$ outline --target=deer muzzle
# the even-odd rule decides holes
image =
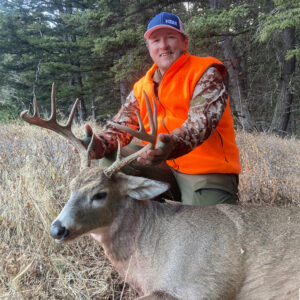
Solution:
[[[70,233],[70,231],[63,226],[59,220],[57,220],[51,225],[50,229],[50,233],[51,237],[57,240],[61,240],[67,237]]]

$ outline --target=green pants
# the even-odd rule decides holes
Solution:
[[[222,203],[233,204],[237,204],[238,200],[238,175],[234,174],[202,174],[196,175],[184,174],[169,168],[166,163],[156,166],[143,166],[134,162],[122,169],[123,172],[130,175],[141,176],[152,179],[168,182],[170,185],[170,190],[164,197],[177,201],[181,201],[183,204],[203,206],[213,205]],[[115,159],[116,154],[112,154],[100,160],[100,166],[106,167],[112,164]],[[122,156],[128,155],[134,151],[137,151],[140,147],[132,143],[122,149]]]
[[[179,186],[181,193],[181,199],[182,203],[189,205],[194,205],[203,206],[214,205],[222,203],[233,204],[238,204],[238,175],[234,174],[202,174],[196,175],[184,174],[173,170],[173,173]]]

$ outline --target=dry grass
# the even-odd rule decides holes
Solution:
[[[0,299],[119,299],[123,286],[122,282],[105,257],[101,248],[90,237],[84,237],[67,245],[57,245],[49,235],[49,229],[51,223],[68,198],[68,184],[78,171],[79,163],[78,156],[71,151],[65,140],[51,132],[32,126],[26,125],[0,125],[0,237]],[[134,294],[126,285],[123,299],[132,299]]]
[[[263,205],[300,205],[300,141],[295,139],[283,139],[274,135],[270,135],[263,133],[250,134],[245,132],[238,132],[237,137],[237,141],[240,151],[241,162],[243,169],[240,178],[240,198],[243,204],[248,203]]]
[[[67,245],[57,245],[48,234],[50,224],[62,207],[68,197],[68,184],[78,171],[79,161],[77,157],[63,139],[48,131],[24,124],[0,125],[0,244],[0,299],[120,299],[123,283],[104,256],[102,249],[90,237],[83,237]],[[242,203],[299,205],[300,142],[296,140],[286,140],[264,134],[248,134],[240,132],[237,139],[240,147],[243,170],[240,180],[240,193]],[[122,299],[133,299],[135,293],[126,285]]]

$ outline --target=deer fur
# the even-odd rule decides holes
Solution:
[[[126,175],[120,172],[116,173],[112,178],[107,178],[99,168],[86,168],[70,183],[71,197],[62,211],[51,226],[51,234],[57,241],[66,242],[88,233],[103,247],[107,256],[118,272],[139,294],[141,299],[183,299],[188,300],[211,299],[264,299],[298,299],[300,286],[300,212],[299,208],[248,207],[229,205],[220,205],[208,207],[195,207],[173,202],[162,203],[149,200],[165,192],[168,188],[168,184],[144,178]],[[99,200],[95,195],[103,197]]]

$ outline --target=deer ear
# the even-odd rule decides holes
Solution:
[[[169,184],[164,182],[154,180],[141,177],[132,176],[123,174],[122,173],[118,173],[118,180],[119,180],[123,181],[122,185],[125,189],[125,193],[129,196],[138,200],[146,200],[154,198],[159,195],[164,193],[165,192],[169,189]]]

